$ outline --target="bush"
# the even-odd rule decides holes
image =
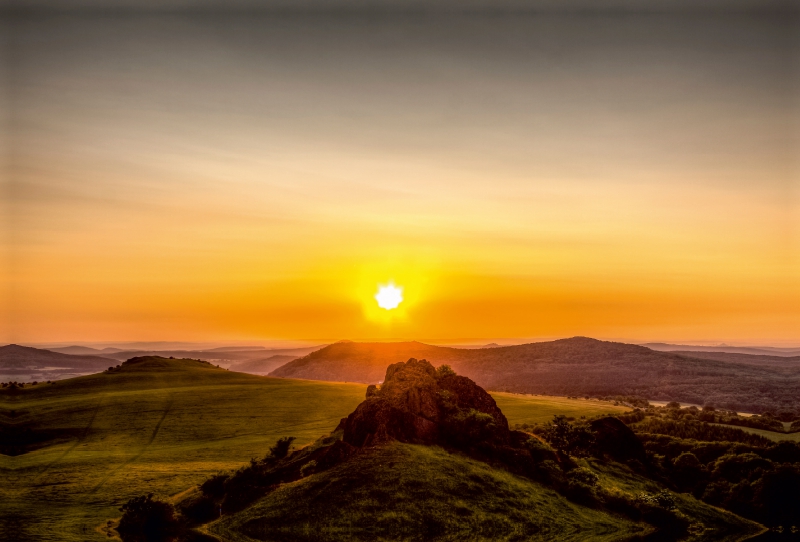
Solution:
[[[576,482],[591,487],[596,487],[599,483],[599,477],[591,470],[587,468],[582,467],[571,470],[568,474],[568,480]]]
[[[153,499],[153,493],[144,496],[136,497],[131,499],[119,509],[123,514],[117,529],[124,541],[159,541],[174,537],[180,530],[180,523],[176,516],[173,506],[169,503]]]
[[[456,375],[456,373],[448,364],[443,364],[436,369],[436,378],[440,378],[452,375]]]
[[[282,459],[286,457],[291,447],[292,442],[297,439],[294,437],[282,437],[277,441],[275,445],[270,448],[270,453],[268,458],[275,459]]]
[[[316,469],[317,465],[317,461],[312,460],[302,466],[300,470],[300,473],[302,477],[308,476],[314,473]]]
[[[674,496],[668,490],[662,490],[655,494],[643,492],[636,496],[636,502],[641,505],[648,506],[656,506],[668,510],[676,510],[676,504]]]
[[[546,426],[542,437],[554,448],[560,452],[567,455],[583,456],[587,454],[594,442],[594,434],[586,424],[570,424],[564,416],[556,415],[553,421]]]
[[[497,428],[494,418],[489,414],[473,409],[466,410],[458,410],[447,419],[444,425],[444,428],[447,439],[452,443],[457,445],[470,447],[479,444],[492,440]]]
[[[225,482],[229,479],[229,475],[220,473],[206,480],[200,487],[201,492],[205,495],[218,498],[224,496],[224,490]]]

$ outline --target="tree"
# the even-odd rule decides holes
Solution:
[[[543,437],[551,446],[563,454],[580,456],[586,455],[594,442],[594,434],[586,424],[580,424],[574,425],[569,423],[564,415],[555,415],[553,421],[549,423],[546,427]]]

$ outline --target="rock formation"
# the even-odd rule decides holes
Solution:
[[[392,364],[387,369],[385,378],[380,388],[371,385],[367,390],[367,398],[349,416],[341,421],[337,430],[343,430],[343,441],[356,447],[371,446],[393,440],[410,443],[427,444],[441,444],[466,421],[472,425],[478,425],[483,429],[472,436],[478,439],[491,439],[494,444],[501,445],[509,442],[510,434],[507,420],[489,394],[470,379],[445,370],[438,371],[427,361],[412,358],[408,361]]]

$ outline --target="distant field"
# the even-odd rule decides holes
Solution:
[[[109,518],[119,517],[118,507],[130,497],[151,491],[162,496],[174,495],[202,481],[210,474],[239,467],[254,457],[262,457],[278,437],[292,435],[301,445],[329,432],[364,399],[366,385],[267,378],[210,368],[176,371],[167,369],[126,374],[98,374],[24,389],[11,400],[7,393],[0,396],[5,413],[13,409],[19,414],[15,421],[25,421],[36,431],[50,431],[54,437],[46,446],[17,457],[0,456],[0,525],[22,540],[41,541],[64,540],[107,540],[106,535],[97,529]],[[601,402],[550,397],[532,397],[495,392],[494,396],[511,423],[548,422],[555,413],[576,416],[620,412],[626,409]]]
[[[732,427],[740,429],[746,432],[762,436],[774,441],[788,440],[796,442],[800,442],[800,432],[790,433],[782,433],[754,428],[722,424],[711,424],[714,425],[718,425],[726,427]]]
[[[615,406],[611,403],[597,400],[571,399],[565,397],[535,396],[493,392],[492,395],[500,408],[506,416],[510,425],[528,423],[526,424],[544,423],[552,420],[554,415],[563,415],[576,418],[619,413],[631,410],[627,407]]]

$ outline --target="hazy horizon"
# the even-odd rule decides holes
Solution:
[[[137,350],[197,350],[230,347],[250,346],[270,350],[298,348],[313,346],[322,346],[342,341],[365,342],[418,342],[433,345],[455,347],[478,347],[493,344],[508,346],[573,338],[569,337],[488,338],[435,339],[394,337],[377,339],[373,338],[309,339],[283,340],[265,340],[261,339],[226,341],[96,341],[84,341],[27,342],[20,345],[38,348],[63,348],[71,346],[78,346],[101,349],[110,348]],[[597,340],[642,345],[657,344],[704,347],[759,348],[782,350],[800,349],[800,342],[768,343],[730,343],[722,341],[700,341],[674,342],[659,340],[634,340],[617,337],[589,337]]]

